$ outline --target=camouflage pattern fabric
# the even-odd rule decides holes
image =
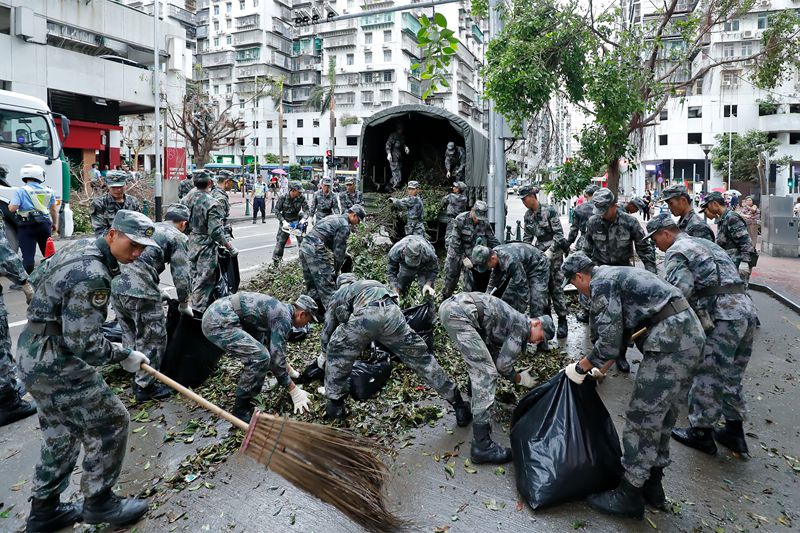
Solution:
[[[441,206],[445,211],[445,213],[448,217],[453,218],[460,214],[469,210],[468,200],[465,194],[461,193],[450,193],[444,197],[441,202]]]
[[[559,217],[554,207],[541,203],[537,210],[528,209],[524,216],[524,231],[523,242],[534,244],[542,252],[549,250],[552,254],[550,261],[551,268],[548,287],[550,298],[550,305],[559,317],[567,316],[568,311],[563,289],[563,275],[561,271],[561,266],[563,262],[563,252],[567,247]]]
[[[470,257],[473,249],[480,239],[485,246],[493,248],[501,243],[495,236],[493,230],[487,221],[480,220],[476,223],[472,221],[471,212],[468,211],[457,216],[450,224],[446,239],[447,254],[445,262],[444,287],[442,293],[443,300],[450,297],[456,288],[462,268],[462,259]],[[471,271],[465,271],[464,280],[464,290],[469,291],[473,288],[474,283]]]
[[[623,266],[632,266],[633,253],[634,247],[637,254],[642,261],[646,270],[653,273],[657,272],[655,260],[655,252],[650,239],[644,239],[645,234],[638,220],[629,214],[618,211],[615,221],[607,222],[599,215],[593,215],[587,224],[587,231],[583,250],[587,256],[591,258],[596,265]]]
[[[227,192],[215,184],[210,192],[212,197],[215,199],[220,207],[222,214],[222,223],[227,233],[232,236],[232,228],[229,222],[230,212],[230,200]]]
[[[191,177],[187,177],[187,178],[181,181],[178,188],[178,200],[183,199],[189,192],[195,188],[193,184],[193,180]]]
[[[12,356],[12,347],[7,319],[8,315],[2,295],[2,288],[0,288],[0,398],[15,388],[16,370]],[[6,237],[4,223],[0,216],[0,276],[5,277],[18,284],[24,284],[28,279],[28,275],[25,270],[19,255],[12,249]]]
[[[112,281],[112,305],[122,332],[122,339],[123,345],[145,354],[150,361],[150,366],[158,370],[165,352],[167,342],[166,319],[160,299],[156,300],[114,293]],[[145,371],[138,371],[135,377],[135,382],[142,387],[148,387],[155,379]]]
[[[755,253],[755,249],[747,229],[746,223],[740,214],[730,209],[726,209],[719,217],[717,221],[718,230],[716,243],[727,252],[737,267],[743,262],[749,264],[751,260],[751,254]]]
[[[450,173],[450,179],[461,181],[463,181],[465,177],[466,153],[465,149],[460,146],[456,146],[453,151],[446,150],[444,163],[446,171]]]
[[[346,212],[350,207],[357,204],[362,205],[363,203],[363,195],[360,191],[356,190],[351,194],[346,191],[338,192],[339,208],[336,212],[342,213]]]
[[[489,423],[492,407],[494,403],[498,375],[514,383],[517,373],[513,366],[519,356],[526,350],[530,333],[530,319],[499,299],[483,293],[472,292],[459,294],[444,301],[439,308],[439,318],[449,337],[467,365],[472,387],[471,402],[474,423],[479,424]],[[476,302],[482,308],[483,314],[479,312]]]
[[[408,196],[401,199],[392,199],[393,207],[406,210],[406,216],[405,235],[417,235],[425,238],[425,231],[423,219],[423,214],[424,208],[422,199],[418,196]]]
[[[278,222],[278,231],[276,239],[276,246],[273,253],[273,261],[280,261],[283,257],[285,245],[290,236],[289,234],[281,229],[283,222],[296,222],[305,217],[305,214],[309,212],[309,206],[303,194],[301,194],[295,198],[291,198],[288,192],[279,196],[276,202],[274,211]],[[297,241],[302,242],[302,237],[298,237]]]
[[[93,199],[90,211],[90,220],[95,236],[99,237],[105,235],[111,227],[112,222],[117,212],[122,209],[136,211],[141,211],[139,199],[125,193],[123,203],[119,203],[108,193],[104,195]]]
[[[265,294],[246,292],[239,292],[241,311],[237,314],[232,305],[230,297],[222,298],[214,302],[203,316],[202,329],[205,336],[213,343],[231,355],[243,360],[244,368],[237,384],[236,393],[237,398],[251,399],[261,392],[267,372],[271,371],[281,385],[288,386],[291,380],[286,369],[286,359],[284,350],[288,334],[292,329],[293,307]]]
[[[307,294],[327,307],[328,302],[336,287],[336,276],[346,259],[347,242],[351,229],[347,215],[330,215],[314,226],[312,230],[301,243],[299,255],[307,290]]]
[[[414,280],[418,281],[420,289],[427,284],[434,285],[438,272],[438,259],[433,245],[424,238],[416,235],[409,235],[397,242],[389,251],[387,263],[387,276],[390,288],[398,288],[400,293],[405,293],[409,288]],[[417,267],[409,267],[405,261],[405,249],[412,242],[417,243],[422,249],[421,261]]]
[[[705,221],[692,209],[690,209],[689,213],[679,218],[678,227],[684,232],[693,237],[703,238],[712,242],[715,242],[714,233]]]
[[[526,243],[507,243],[495,247],[492,252],[497,254],[498,260],[498,266],[493,269],[487,289],[487,294],[492,294],[493,289],[500,286],[505,279],[509,280],[501,299],[517,311],[521,313],[528,313],[531,317],[543,315],[548,302],[549,292],[549,282],[551,273],[550,262],[536,247]]]
[[[587,228],[588,221],[593,215],[593,209],[591,201],[584,200],[583,203],[575,207],[572,215],[572,219],[565,249],[567,250],[571,247],[573,243],[576,243],[576,250],[582,250]]]
[[[333,192],[329,192],[326,196],[321,189],[315,193],[311,208],[309,214],[309,218],[316,215],[316,220],[320,221],[324,218],[334,213],[336,206],[336,196]]]
[[[27,312],[28,321],[18,341],[18,366],[25,385],[36,401],[43,440],[40,461],[34,474],[32,496],[38,499],[56,497],[66,489],[82,445],[85,451],[81,487],[84,496],[88,498],[110,489],[116,484],[125,454],[129,420],[127,410],[105,382],[101,374],[95,367],[120,361],[129,355],[130,349],[109,343],[101,334],[101,327],[106,317],[112,277],[118,273],[118,266],[104,238],[73,241],[67,244],[34,271],[30,279],[36,290]],[[49,323],[61,329],[60,336],[34,332],[37,323]]]
[[[389,136],[385,145],[385,152],[393,157],[389,163],[391,174],[390,185],[396,190],[402,182],[402,159],[404,155],[404,149],[406,145],[403,135],[393,131]]]

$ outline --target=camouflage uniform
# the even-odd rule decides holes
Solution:
[[[5,398],[16,389],[16,368],[12,356],[12,348],[8,323],[8,315],[2,294],[2,287],[0,287],[0,400]],[[22,285],[29,279],[18,254],[12,250],[6,238],[4,223],[0,216],[0,275],[9,278],[12,282]]]
[[[748,265],[752,259],[751,254],[755,253],[755,248],[747,230],[746,223],[740,214],[730,209],[726,209],[719,217],[717,221],[718,230],[716,243],[727,252],[737,267],[743,262]]]
[[[444,287],[441,295],[445,299],[451,296],[457,286],[462,267],[462,259],[470,258],[474,247],[480,238],[482,244],[490,248],[500,245],[499,241],[495,236],[493,230],[487,220],[479,220],[476,224],[472,219],[472,212],[468,211],[457,216],[451,223],[446,237],[447,255],[445,261]],[[464,291],[471,291],[474,287],[474,280],[471,270],[465,270],[464,281]]]
[[[144,251],[133,263],[120,265],[120,274],[112,282],[112,303],[123,334],[123,344],[145,354],[154,368],[159,369],[167,341],[166,323],[161,301],[159,286],[160,275],[168,262],[179,302],[188,302],[191,296],[191,264],[189,260],[188,239],[170,222],[156,223],[153,238],[159,245],[146,247]],[[149,374],[141,370],[136,375],[136,383],[143,388],[148,387],[155,379]]]
[[[539,249],[529,244],[516,242],[499,245],[490,251],[497,254],[498,266],[493,269],[487,290],[487,294],[492,294],[492,290],[508,279],[508,285],[500,298],[518,312],[527,313],[532,317],[544,314],[548,302],[549,288],[549,281],[551,273],[550,262]]]
[[[405,293],[416,278],[421,288],[429,284],[432,288],[438,273],[438,259],[434,248],[425,238],[414,235],[409,235],[397,242],[389,251],[387,265],[387,276],[390,288],[397,288],[400,293]],[[418,266],[412,268],[406,263],[405,256],[406,249],[412,242],[422,249]]]
[[[549,259],[551,270],[548,289],[552,307],[558,317],[565,317],[568,312],[563,289],[563,276],[561,272],[561,267],[563,260],[563,252],[566,247],[566,242],[559,217],[554,207],[540,203],[539,208],[535,211],[528,209],[524,216],[524,231],[523,242],[534,244],[542,252],[549,250],[553,256]]]
[[[182,199],[190,192],[194,189],[193,181],[192,177],[188,177],[181,181],[178,188],[178,199]]]
[[[191,305],[194,309],[201,312],[205,311],[211,301],[217,279],[219,264],[217,246],[226,246],[230,243],[223,224],[224,216],[223,209],[209,192],[196,188],[184,197],[183,202],[189,209],[191,213],[189,224],[191,231],[188,242],[189,256],[191,263],[192,288]]]
[[[123,203],[117,203],[109,193],[93,199],[91,206],[90,220],[95,236],[99,237],[106,234],[117,212],[122,209],[134,211],[140,211],[141,209],[139,200],[129,194],[125,194]]]
[[[406,216],[405,235],[417,235],[425,238],[425,229],[423,219],[424,209],[422,199],[418,196],[410,196],[400,199],[392,198],[392,203],[395,208],[407,209]]]
[[[465,175],[466,153],[465,148],[456,145],[452,151],[448,150],[445,151],[445,158],[444,163],[446,171],[450,174],[450,178],[460,180],[464,180]]]
[[[307,290],[307,294],[326,307],[330,298],[336,287],[336,276],[346,259],[347,241],[351,231],[351,227],[346,214],[329,216],[316,224],[300,245],[300,251],[299,255]]]
[[[355,190],[351,196],[346,190],[338,193],[339,204],[339,208],[337,212],[343,213],[347,211],[352,206],[357,204],[362,205],[363,203],[363,195],[359,190]]]
[[[309,218],[316,215],[316,219],[317,223],[329,215],[333,214],[336,209],[336,196],[333,192],[329,192],[326,196],[321,189],[315,193],[315,194],[309,214]]]
[[[638,220],[629,214],[618,211],[615,221],[607,222],[599,215],[592,215],[587,224],[587,230],[583,250],[590,259],[597,265],[622,266],[632,266],[633,252],[634,246],[637,254],[644,264],[646,270],[656,274],[655,251],[650,241],[644,239],[645,234]]]
[[[679,218],[678,227],[684,232],[693,237],[702,238],[715,243],[714,233],[705,221],[692,209],[689,212],[689,213]]]
[[[410,328],[401,310],[392,298],[392,292],[384,285],[376,281],[362,280],[342,287],[334,293],[325,316],[325,324],[321,339],[323,351],[327,357],[325,372],[325,393],[327,398],[334,400],[343,400],[349,392],[349,379],[354,362],[365,348],[374,341],[379,342],[396,356],[447,401],[453,403],[457,398],[458,391],[454,382],[441,367],[421,337]]]
[[[230,212],[230,201],[228,193],[223,189],[215,184],[210,193],[212,197],[216,200],[222,213],[222,224],[227,234],[232,237],[233,235],[232,227],[229,222]]]
[[[402,182],[402,160],[406,147],[404,136],[402,133],[394,132],[389,135],[385,145],[385,152],[391,155],[391,161],[389,162],[391,173],[390,185],[397,190]]]
[[[107,341],[102,334],[101,327],[106,317],[112,277],[119,273],[119,266],[104,238],[75,241],[68,243],[33,273],[30,279],[36,291],[27,312],[28,322],[18,340],[18,365],[26,387],[36,400],[43,440],[40,461],[36,468],[32,488],[33,497],[40,500],[56,497],[66,489],[82,446],[85,452],[82,469],[81,489],[85,497],[90,498],[111,489],[117,481],[125,454],[129,422],[128,411],[105,382],[97,367],[124,360],[132,350]]]
[[[284,303],[267,295],[250,292],[240,292],[234,295],[220,299],[211,304],[203,317],[202,324],[203,334],[213,343],[233,356],[241,358],[245,366],[237,383],[236,398],[251,399],[261,392],[267,372],[271,371],[281,385],[288,386],[291,381],[286,368],[286,359],[284,351],[287,335],[292,329],[293,305]]]
[[[569,250],[573,243],[576,243],[576,249],[581,250],[584,244],[588,221],[593,215],[592,203],[586,200],[574,209],[569,233],[567,239],[565,249]],[[580,237],[577,236],[580,232]]]
[[[616,359],[626,345],[631,334],[646,326],[648,330],[636,341],[643,355],[636,377],[634,389],[626,415],[626,423],[623,435],[623,454],[622,461],[627,481],[636,487],[641,487],[650,476],[650,467],[666,467],[669,463],[670,434],[688,390],[691,379],[701,361],[705,336],[699,320],[687,303],[684,310],[650,324],[669,305],[680,307],[685,301],[680,291],[649,272],[627,267],[602,266],[593,268],[590,286],[592,320],[595,325],[597,338],[588,359],[597,368],[609,360]]]
[[[279,196],[276,202],[274,211],[278,222],[278,231],[276,241],[276,245],[273,254],[273,261],[280,261],[283,257],[285,245],[290,236],[287,232],[283,231],[282,226],[283,222],[297,222],[304,218],[309,210],[309,206],[302,193],[293,200],[288,193]],[[297,237],[298,243],[302,243],[303,237]]]
[[[736,268],[730,258],[721,247],[706,240],[679,234],[674,243],[666,252],[664,264],[666,281],[677,287],[691,303],[697,314],[705,323],[707,337],[702,361],[694,377],[689,394],[689,419],[692,427],[710,428],[716,425],[722,415],[727,420],[741,421],[745,419],[746,407],[742,392],[742,380],[751,355],[756,325],[756,313],[751,300],[744,292],[744,288]],[[703,296],[703,292],[718,292],[722,293]]]

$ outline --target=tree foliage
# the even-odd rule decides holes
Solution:
[[[454,31],[447,28],[447,18],[441,13],[435,13],[432,18],[422,15],[419,19],[421,26],[417,33],[417,38],[421,51],[423,59],[421,63],[415,63],[411,65],[412,70],[421,70],[420,79],[428,81],[428,85],[422,96],[422,100],[426,100],[438,90],[438,86],[449,87],[450,83],[447,79],[451,59],[456,53],[459,43]]]
[[[756,182],[760,184],[762,192],[766,192],[764,188],[765,178],[765,166],[764,153],[769,158],[770,162],[782,165],[790,163],[792,158],[775,158],[780,142],[776,139],[770,139],[766,132],[752,130],[742,135],[734,134],[729,138],[728,134],[716,135],[717,144],[713,148],[710,154],[712,167],[720,173],[724,179],[728,181],[729,167],[730,160],[730,177],[732,181]]]

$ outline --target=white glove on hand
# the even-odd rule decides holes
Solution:
[[[294,412],[296,414],[306,412],[306,413],[310,412],[310,394],[301,389],[299,386],[295,386],[290,392],[290,395],[293,402]]]
[[[567,377],[572,381],[577,384],[582,384],[588,374],[579,374],[576,368],[576,363],[570,363],[563,369]]]
[[[450,170],[449,172],[448,170],[446,175],[448,179],[449,177],[450,179],[451,174]]]
[[[468,269],[472,269],[473,268],[473,264],[470,258],[465,257],[462,261],[463,266]]]
[[[318,356],[317,361],[317,365],[319,369],[323,369],[324,370],[326,362],[326,354],[322,353]]]
[[[227,249],[229,254],[233,257],[234,257],[238,256],[239,252],[237,248],[231,244],[227,247]]]
[[[531,367],[529,367],[519,373],[520,379],[518,385],[528,388],[533,388],[536,384],[536,380],[532,377],[530,373]]]
[[[589,373],[588,375],[592,378],[596,380],[605,378],[606,374],[602,372],[602,370],[596,367],[593,367]]]
[[[410,152],[409,148],[406,145],[405,150],[405,154],[409,154]]]
[[[392,157],[391,153],[387,153],[387,161],[392,162]]]
[[[123,359],[120,363],[124,370],[131,373],[135,373],[140,370],[142,364],[149,364],[150,360],[141,352],[133,350],[127,358]]]
[[[301,374],[296,370],[289,364],[288,365],[288,362],[286,367],[289,377],[293,380],[299,378]]]
[[[745,263],[741,263],[738,268],[738,272],[741,278],[745,279],[750,276],[751,272],[749,265]]]
[[[437,295],[434,289],[429,285],[425,285],[422,290],[423,297],[427,295],[433,298]]]
[[[24,294],[26,299],[26,303],[29,304],[32,300],[34,294],[34,290],[32,286],[29,282],[26,281],[22,286],[21,289]]]
[[[317,393],[318,393],[323,396],[325,395],[326,390],[324,386],[321,386],[316,389]]]
[[[552,261],[553,255],[554,255],[552,251],[549,249],[544,252],[544,255],[547,259]]]
[[[281,226],[281,228],[284,232],[288,232],[292,229],[290,224],[288,221],[284,221]]]

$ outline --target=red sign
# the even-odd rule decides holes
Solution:
[[[186,178],[186,154],[184,148],[174,148],[166,147],[164,157],[165,164],[164,175],[164,179],[173,180],[178,180]]]

